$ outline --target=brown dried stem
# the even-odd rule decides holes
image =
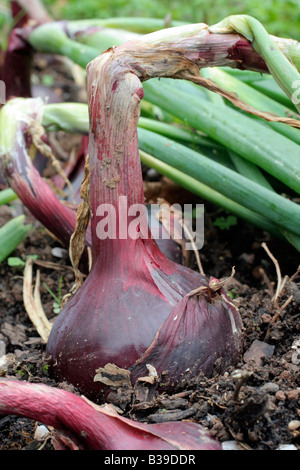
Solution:
[[[73,234],[70,239],[69,254],[72,265],[74,270],[76,283],[78,288],[81,286],[84,280],[84,275],[80,272],[79,267],[80,260],[85,249],[86,243],[86,232],[89,224],[90,216],[90,202],[89,173],[89,158],[87,154],[84,171],[84,176],[80,191],[80,196],[82,201],[78,208],[77,212],[76,221],[76,226]]]
[[[29,317],[36,329],[38,333],[41,337],[44,343],[48,343],[47,342],[52,326],[46,316],[42,306],[39,287],[40,287],[40,272],[38,269],[36,276],[36,282],[35,287],[32,293],[32,274],[33,262],[32,258],[28,258],[25,267],[24,271],[23,290],[23,299],[25,308],[27,313]]]

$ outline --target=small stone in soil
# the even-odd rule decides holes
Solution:
[[[275,347],[264,342],[255,339],[249,348],[245,353],[244,356],[244,361],[250,363],[248,362],[253,362],[253,361],[259,366],[263,365],[263,362],[264,358],[270,359],[272,356],[274,352]]]

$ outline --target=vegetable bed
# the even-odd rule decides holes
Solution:
[[[102,21],[54,23],[48,18],[41,26],[13,31],[5,60],[11,65],[21,56],[20,78],[8,83],[9,102],[2,107],[0,117],[1,179],[0,208],[2,244],[0,248],[0,450],[21,449],[165,449],[224,449],[261,450],[300,449],[300,315],[299,104],[295,98],[295,84],[299,83],[299,43],[269,36],[261,24],[249,16],[230,17],[216,25],[182,25],[147,35],[107,29]],[[160,209],[159,230],[184,229],[185,241],[173,233],[166,244],[149,239],[151,220],[144,209],[166,201]],[[103,203],[116,214],[117,237],[102,237],[104,225],[97,222]],[[196,247],[189,230],[204,203],[203,243]],[[168,224],[169,207],[176,204],[193,206],[192,218],[181,220],[175,210]],[[124,220],[124,196],[132,208],[139,205],[143,218],[134,226],[131,212]],[[266,72],[270,70],[274,93],[258,86],[267,84]],[[49,98],[50,105],[40,99],[28,99],[28,95]],[[121,45],[99,53],[113,41]],[[9,67],[2,70],[4,80],[11,76]],[[124,237],[124,229],[133,230],[130,237]],[[83,69],[87,65],[87,82]]]
[[[109,400],[123,411],[123,415],[144,423],[149,423],[172,420],[191,420],[201,424],[211,431],[221,442],[236,441],[239,449],[270,450],[286,444],[299,448],[299,434],[293,428],[293,422],[299,419],[299,366],[295,361],[295,351],[292,347],[299,334],[300,296],[299,275],[280,298],[276,308],[271,300],[277,284],[276,270],[273,263],[261,245],[265,241],[277,258],[283,275],[293,276],[297,269],[296,254],[288,246],[268,237],[265,233],[239,220],[237,224],[222,230],[213,224],[220,218],[228,216],[212,204],[206,207],[205,234],[205,245],[200,253],[205,273],[225,277],[230,276],[232,264],[236,266],[236,276],[227,287],[240,309],[245,329],[244,359],[237,367],[250,374],[248,380],[242,385],[236,402],[229,404],[230,397],[236,389],[238,380],[230,376],[234,368],[228,369],[227,373],[210,378],[198,377],[185,384],[181,393],[160,395],[153,389],[136,389],[132,395],[120,387]],[[75,389],[66,383],[58,384],[50,378],[46,367],[45,347],[24,310],[22,291],[23,287],[22,272],[3,263],[1,267],[1,299],[0,303],[1,341],[5,343],[6,352],[12,358],[6,376],[34,383],[41,383],[78,393]],[[73,285],[74,278],[66,253],[61,260],[52,254],[52,250],[60,246],[39,227],[15,252],[14,256],[22,258],[29,255],[37,255],[40,261],[55,263],[56,269],[38,266],[41,271],[41,296],[45,312],[50,318],[54,316],[53,307],[54,299],[44,285],[57,295],[61,275],[63,279],[62,294],[66,294]],[[14,416],[0,417],[0,450],[40,449],[53,449],[48,433],[45,440],[39,441],[35,436],[36,429],[42,423],[26,418]],[[283,311],[266,340],[266,335],[270,326],[270,320],[293,294],[293,299]],[[1,221],[9,220],[11,211],[1,208]],[[195,258],[192,265],[197,270]],[[267,344],[269,349],[259,349]]]

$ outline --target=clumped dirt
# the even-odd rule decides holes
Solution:
[[[109,395],[108,401],[121,408],[125,416],[147,423],[186,419],[194,421],[206,427],[220,441],[236,441],[242,449],[273,450],[284,444],[292,444],[300,450],[300,351],[294,346],[300,338],[300,275],[293,277],[297,270],[297,254],[288,246],[249,226],[241,221],[234,227],[226,231],[215,228],[211,223],[218,209],[207,204],[205,245],[200,252],[202,265],[207,275],[226,277],[230,275],[232,266],[236,268],[236,275],[225,288],[239,309],[244,323],[244,354],[236,368],[210,378],[202,376],[194,377],[182,385],[182,391],[173,395],[159,394],[152,385],[136,389],[134,394],[127,395],[122,388]],[[11,358],[10,365],[0,375],[66,388],[66,384],[57,384],[48,375],[45,347],[25,311],[22,296],[23,282],[22,269],[10,267],[5,261],[0,267],[0,350]],[[44,285],[58,295],[59,280],[62,276],[62,295],[67,294],[75,281],[66,252],[62,252],[62,259],[52,255],[59,244],[35,221],[36,228],[13,255],[24,259],[29,255],[38,255],[38,260],[54,262],[58,269],[51,269],[38,265],[34,267],[41,270],[41,296],[44,309],[49,318],[56,318],[53,309],[53,298]],[[14,416],[1,416],[0,421],[0,450],[27,449],[36,449],[44,444],[34,438],[37,423],[31,420]],[[275,303],[272,299],[277,285],[276,271],[272,260],[261,245],[265,241],[277,258],[283,276],[288,275],[287,283]],[[10,217],[11,209],[6,206],[0,208],[1,224]],[[272,324],[272,319],[282,310],[276,322]],[[237,369],[241,370],[239,375],[231,374]],[[52,448],[49,441],[43,448]],[[240,249],[235,248],[239,242]]]
[[[300,451],[300,275],[297,271],[300,263],[299,253],[285,243],[239,220],[227,230],[216,227],[213,223],[221,216],[227,216],[222,210],[204,201],[197,200],[187,193],[154,175],[152,171],[150,180],[160,184],[160,196],[172,202],[199,202],[205,204],[205,243],[199,253],[205,274],[220,278],[230,277],[233,265],[237,274],[225,287],[233,302],[238,306],[244,324],[244,351],[239,364],[225,373],[208,378],[203,376],[194,377],[182,384],[182,389],[173,395],[159,394],[154,385],[145,384],[129,394],[121,388],[108,395],[107,400],[120,408],[125,416],[146,423],[154,423],[173,420],[192,420],[209,429],[212,435],[222,442],[235,441],[238,450],[274,450],[287,443]],[[0,376],[65,388],[74,392],[79,392],[67,384],[58,384],[49,376],[45,351],[45,346],[28,317],[23,304],[23,267],[11,267],[4,261],[0,266]],[[58,296],[60,284],[62,297],[73,287],[74,278],[67,252],[17,201],[10,206],[0,206],[0,227],[12,217],[24,211],[28,221],[33,223],[35,228],[12,255],[22,259],[34,255],[40,264],[34,264],[34,274],[39,268],[41,275],[41,298],[44,310],[49,319],[55,320],[54,299],[49,290]],[[0,415],[0,450],[23,450],[52,449],[51,440],[37,440],[35,433],[38,423],[26,418]],[[263,246],[264,242],[276,260],[285,284],[275,299],[278,282],[278,275],[274,261]],[[72,146],[68,139],[60,138],[59,142],[65,152],[69,152]],[[193,255],[189,264],[194,270],[199,268]],[[68,87],[57,86],[58,93],[69,93]],[[8,363],[1,367],[2,357],[8,358]],[[147,169],[143,170],[147,182]],[[50,268],[48,262],[54,263]]]

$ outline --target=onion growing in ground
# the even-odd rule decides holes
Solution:
[[[144,195],[138,144],[137,127],[143,90],[141,81],[157,76],[180,78],[197,77],[198,63],[218,61],[224,52],[221,47],[220,57],[205,49],[201,58],[203,24],[171,35],[171,42],[160,33],[107,51],[90,63],[87,71],[90,121],[89,143],[92,255],[93,265],[87,279],[61,312],[52,329],[47,346],[52,371],[58,380],[70,382],[88,397],[95,398],[103,388],[103,384],[94,381],[96,370],[111,362],[121,368],[134,370],[139,363],[139,375],[147,375],[146,366],[141,367],[139,361],[159,334],[159,350],[151,358],[153,367],[161,371],[160,360],[170,386],[175,388],[189,372],[186,366],[188,360],[194,375],[203,372],[210,375],[216,363],[220,372],[239,361],[242,345],[242,322],[238,311],[225,296],[219,284],[217,290],[213,281],[194,271],[174,263],[163,255],[150,234],[143,207]],[[113,232],[106,239],[100,229],[108,223]],[[182,347],[188,355],[181,358]],[[141,213],[137,224],[137,208]]]

